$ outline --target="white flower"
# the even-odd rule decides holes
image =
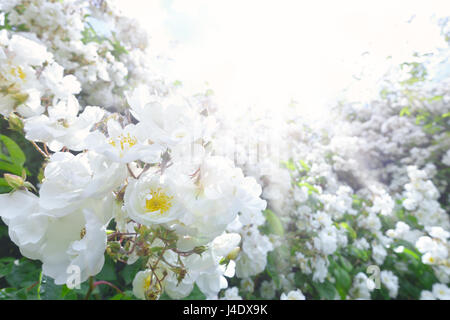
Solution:
[[[255,226],[247,230],[242,236],[243,241],[242,246],[242,251],[236,261],[236,275],[240,278],[246,278],[257,274],[263,271],[266,266],[267,260],[267,253],[273,249],[273,246],[268,237],[260,233],[258,229]]]
[[[383,245],[379,244],[374,244],[376,245],[372,245],[372,257],[374,260],[378,265],[382,265],[387,255],[387,252]]]
[[[418,239],[416,243],[417,248],[422,254],[423,252],[422,258],[422,262],[425,264],[435,265],[440,261],[446,259],[448,256],[448,250],[445,244],[429,237],[423,236]]]
[[[91,129],[96,123],[100,121],[104,114],[104,110],[102,110],[98,107],[87,106],[82,113],[78,116],[79,106],[78,102],[74,96],[70,96],[66,101],[62,100],[53,107],[48,108],[48,116],[42,115],[25,120],[24,125],[24,129],[26,133],[26,138],[30,140],[47,143],[51,151],[59,151],[65,146],[74,151],[80,151],[86,148],[85,140],[89,134]]]
[[[250,293],[253,293],[254,289],[254,283],[252,279],[250,278],[245,278],[247,279],[242,279],[240,283],[240,286],[242,290]]]
[[[450,167],[450,148],[443,156],[441,160],[443,164]]]
[[[420,300],[436,300],[436,298],[431,291],[425,290],[423,291],[422,291],[420,296]]]
[[[370,206],[370,211],[375,213],[379,213],[384,216],[386,216],[391,215],[395,204],[394,200],[389,196],[385,190],[380,188],[375,187],[371,187],[372,191],[375,195],[374,194],[373,204],[371,208]]]
[[[67,214],[83,205],[84,201],[97,198],[102,198],[110,192],[122,184],[126,177],[126,167],[120,164],[111,162],[101,155],[90,151],[85,153],[81,153],[75,156],[68,152],[58,152],[53,154],[44,171],[45,179],[42,184],[40,191],[40,205],[51,214],[57,216],[61,216]]]
[[[106,235],[106,226],[111,218],[112,206],[111,208],[112,199],[109,197],[102,200],[91,201],[77,211],[59,218],[50,218],[46,233],[39,251],[40,259],[43,263],[43,274],[54,278],[56,285],[65,284],[70,275],[67,271],[70,266],[79,267],[81,272],[80,276],[81,282],[85,281],[91,276],[95,275],[101,271],[104,263],[104,254],[106,247],[107,236]]]
[[[260,290],[261,296],[264,300],[265,299],[269,300],[274,298],[275,296],[275,283],[272,282],[274,281],[268,281],[264,280],[261,284]]]
[[[360,272],[354,277],[352,286],[350,290],[350,295],[355,299],[362,299],[367,300],[371,298],[370,293],[372,291],[375,289],[375,284],[373,280],[367,277],[367,275],[361,272]]]
[[[233,288],[229,288],[224,291],[224,297],[220,299],[223,300],[242,300],[242,298],[243,297],[239,296],[238,288],[236,287],[231,287]]]
[[[0,216],[8,227],[9,235],[11,239],[19,248],[22,254],[32,259],[39,258],[35,251],[40,241],[44,236],[47,229],[48,222],[48,218],[40,212],[39,202],[39,198],[33,194],[27,191],[23,191],[19,190],[12,193],[0,195]]]
[[[23,65],[21,64],[36,66],[42,65],[46,61],[52,61],[52,54],[50,54],[44,46],[39,44],[34,41],[30,40],[19,35],[14,34],[9,42],[8,49],[15,53],[14,60],[19,65]]]
[[[169,271],[169,274],[165,280],[164,291],[173,299],[182,299],[190,294],[194,286],[194,278],[193,280],[188,273],[183,280],[179,283],[175,273]]]
[[[185,212],[184,204],[180,202],[180,192],[171,175],[165,175],[161,176],[154,172],[148,171],[138,179],[130,179],[125,192],[124,201],[125,210],[130,218],[141,224],[148,225],[166,223],[180,218]]]
[[[316,249],[322,252],[326,255],[329,255],[335,252],[337,248],[337,239],[336,228],[333,226],[329,227],[331,228],[324,229],[319,232],[318,237],[314,237],[314,244]]]
[[[161,145],[153,143],[153,141],[149,139],[149,129],[141,123],[137,124],[129,124],[123,128],[120,125],[116,120],[111,119],[107,122],[108,138],[98,131],[90,133],[86,139],[86,143],[89,148],[93,149],[109,158],[113,161],[124,163],[128,163],[133,161],[140,160],[149,163],[154,163],[159,162],[161,155],[165,150]]]
[[[56,63],[51,63],[50,65],[46,66],[42,72],[39,77],[46,87],[51,89],[52,93],[57,97],[63,99],[67,99],[71,95],[78,94],[81,90],[81,86],[76,77],[72,75],[68,75],[64,76],[64,68]]]
[[[145,125],[149,133],[149,138],[157,143],[167,146],[170,146],[180,142],[185,142],[190,143],[196,140],[196,138],[201,137],[201,123],[198,117],[185,101],[178,101],[162,100],[155,96],[149,96],[148,89],[141,86],[136,89],[132,92],[127,94],[127,101],[131,107],[130,111],[135,118]]]
[[[392,298],[396,298],[398,291],[399,286],[398,282],[398,278],[392,271],[388,270],[382,270],[380,274],[381,281],[386,287],[388,289],[389,295]]]
[[[181,225],[176,227],[179,233],[182,237],[179,242],[179,246],[188,250],[189,246],[203,245],[220,235],[226,228],[236,217],[239,211],[245,212],[247,210],[261,210],[259,206],[250,208],[246,207],[247,202],[243,202],[239,196],[246,192],[247,195],[253,191],[243,191],[248,185],[239,178],[243,178],[241,170],[234,168],[230,162],[224,158],[215,156],[213,157],[206,157],[199,166],[194,165],[191,167],[185,168],[182,163],[177,164],[165,171],[169,174],[175,175],[182,201],[187,211],[180,219]]]
[[[325,279],[328,273],[328,269],[329,263],[326,259],[319,257],[314,262],[313,266],[314,270],[313,279],[315,281],[321,282],[322,283]]]
[[[429,233],[433,238],[437,238],[445,242],[450,237],[450,233],[446,231],[441,227],[433,227],[429,228]]]
[[[241,236],[239,234],[233,233],[225,233],[220,236],[215,238],[212,243],[212,249],[214,254],[219,257],[225,257],[234,249],[238,247],[241,240]]]
[[[201,291],[205,294],[206,298],[209,299],[216,298],[220,290],[227,288],[228,284],[226,279],[223,275],[223,271],[218,268],[214,271],[200,274],[196,280],[196,283]]]
[[[431,238],[427,236],[422,236],[424,237],[420,237],[416,243],[416,246],[418,250],[422,253],[433,250],[435,246],[435,244]]]
[[[132,283],[133,293],[137,298],[144,300],[147,298],[146,292],[148,291],[152,284],[152,282],[156,281],[152,276],[152,271],[148,269],[144,271],[140,271],[136,274],[134,279]]]
[[[435,297],[440,300],[450,300],[450,290],[445,284],[435,283],[432,288],[432,292]]]
[[[305,297],[300,289],[289,291],[287,295],[284,293],[281,294],[280,300],[305,300]]]

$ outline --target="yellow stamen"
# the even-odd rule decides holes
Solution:
[[[83,239],[86,234],[86,228],[85,227],[83,228],[82,229],[80,233],[80,239]]]
[[[144,290],[147,291],[148,291],[148,290],[150,287],[152,283],[152,279],[151,275],[150,275],[146,277],[144,281]]]
[[[120,143],[120,147],[123,152],[128,144],[128,148],[130,148],[137,144],[137,139],[134,137],[130,136],[130,133],[128,133],[126,137],[122,133],[118,138],[118,142]],[[117,144],[115,140],[111,138],[108,143],[115,147],[117,146]]]
[[[148,212],[160,211],[161,214],[163,214],[169,210],[172,204],[172,201],[173,197],[168,195],[159,188],[158,189],[150,191],[151,198],[150,199],[146,199],[146,205],[145,205]]]
[[[21,79],[24,80],[26,78],[26,74],[23,72],[22,68],[18,66],[19,67],[12,67],[10,71],[10,72],[13,76],[17,76]]]

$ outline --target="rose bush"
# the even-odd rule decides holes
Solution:
[[[178,82],[170,83],[153,71],[158,59],[148,37],[135,20],[123,16],[112,1],[7,0],[0,3],[0,113],[2,117],[0,143],[0,217],[0,298],[5,299],[249,299],[450,299],[449,221],[450,141],[450,76],[438,72],[448,66],[449,48],[408,61],[386,73],[378,96],[366,103],[341,100],[323,122],[309,123],[293,111],[281,115],[275,110],[259,114],[246,110],[234,116],[208,91],[201,94],[185,93]],[[443,35],[448,37],[448,21],[441,20]]]

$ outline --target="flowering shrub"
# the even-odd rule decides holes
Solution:
[[[252,178],[247,177],[227,159],[213,154],[210,132],[214,119],[203,105],[168,89],[161,93],[150,73],[143,79],[136,69],[143,67],[135,61],[145,56],[145,41],[125,34],[123,23],[129,21],[115,14],[114,9],[104,2],[86,4],[78,1],[13,1],[3,5],[4,23],[1,33],[1,113],[9,122],[11,127],[23,133],[44,158],[38,191],[27,179],[24,153],[8,137],[2,136],[8,154],[3,160],[12,160],[10,172],[2,180],[9,193],[0,195],[1,206],[0,215],[7,226],[9,236],[25,257],[42,262],[42,277],[56,285],[71,287],[71,277],[74,272],[81,283],[100,273],[105,266],[105,251],[109,262],[137,266],[132,285],[132,292],[136,298],[158,299],[163,292],[173,298],[187,297],[196,285],[205,297],[214,298],[227,284],[226,278],[234,275],[234,260],[242,237],[237,233],[227,232],[227,227],[241,215],[242,219],[261,213],[267,203],[260,198],[261,189]],[[86,16],[102,18],[113,24],[112,39],[97,35]],[[111,104],[102,98],[102,90],[118,92]],[[87,105],[94,101],[106,103],[101,107]],[[90,284],[91,290],[103,282]],[[46,24],[56,19],[56,24]],[[41,18],[33,18],[39,13]]]
[[[313,126],[294,113],[231,115],[215,101],[211,91],[194,95],[182,93],[178,83],[170,84],[154,71],[155,55],[146,35],[131,18],[123,17],[112,1],[77,1],[11,0],[0,3],[0,113],[3,117],[0,154],[0,215],[5,225],[0,226],[0,241],[11,241],[18,247],[2,246],[0,261],[0,299],[78,299],[82,298],[135,299],[278,299],[287,300],[326,299],[450,299],[449,222],[450,132],[449,78],[435,72],[448,59],[448,48],[433,56],[417,56],[417,61],[406,62],[386,75],[379,97],[368,103],[339,102],[329,120],[335,125]],[[442,21],[444,35],[447,24]]]

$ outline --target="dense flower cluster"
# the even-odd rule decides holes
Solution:
[[[178,84],[169,85],[156,71],[155,55],[146,35],[132,19],[122,16],[112,1],[80,1],[8,0],[0,3],[0,114],[36,148],[45,160],[37,189],[27,180],[26,175],[5,174],[4,179],[13,191],[0,195],[0,215],[8,227],[9,236],[26,258],[41,260],[43,275],[52,278],[57,285],[67,284],[72,270],[79,269],[81,282],[100,273],[105,264],[105,253],[112,261],[128,266],[138,266],[131,281],[134,297],[141,299],[159,299],[163,293],[174,299],[186,297],[197,288],[209,299],[239,300],[256,298],[291,300],[318,299],[450,299],[450,200],[449,195],[450,167],[450,76],[439,71],[448,65],[449,47],[400,65],[384,77],[379,95],[368,103],[342,101],[322,123],[309,124],[290,106],[283,110],[241,110],[235,115],[215,101],[211,90],[197,95],[182,94]],[[442,33],[448,36],[448,22],[442,21]]]
[[[441,71],[448,65],[449,48],[444,48],[432,55],[416,56],[416,60],[392,69],[383,79],[379,96],[365,103],[341,102],[323,123],[312,126],[287,108],[281,118],[279,111],[267,111],[257,114],[247,111],[246,119],[231,116],[219,109],[220,128],[217,135],[225,153],[244,169],[245,173],[254,177],[263,188],[262,196],[268,201],[267,222],[261,229],[269,233],[274,252],[269,252],[266,273],[250,278],[245,278],[238,282],[240,294],[270,299],[292,295],[293,290],[300,290],[307,298],[340,299],[438,298],[444,299],[448,289],[450,267],[449,260],[449,166],[450,98],[448,89],[449,77]]]
[[[37,196],[24,177],[8,175],[8,181],[13,189],[10,193],[0,195],[1,206],[0,215],[9,228],[9,235],[25,257],[42,261],[43,274],[52,278],[59,285],[67,283],[71,270],[78,268],[82,283],[102,270],[105,252],[114,260],[129,264],[142,263],[142,269],[133,280],[133,293],[137,298],[158,299],[163,291],[175,299],[187,296],[196,284],[206,297],[213,298],[228,285],[225,277],[234,277],[236,255],[241,245],[241,236],[231,230],[240,230],[239,223],[249,224],[252,217],[259,216],[261,225],[266,202],[260,198],[261,190],[253,178],[248,177],[227,158],[215,155],[211,133],[215,122],[205,105],[160,87],[139,59],[146,56],[147,37],[134,28],[134,21],[118,16],[109,2],[57,1],[8,1],[1,6],[5,26],[0,32],[1,114],[23,132],[45,158],[45,167]],[[87,19],[88,15],[111,25],[112,38],[97,35]],[[250,247],[258,234],[254,230],[254,236],[243,242],[242,247]],[[86,105],[98,103],[102,107]]]

